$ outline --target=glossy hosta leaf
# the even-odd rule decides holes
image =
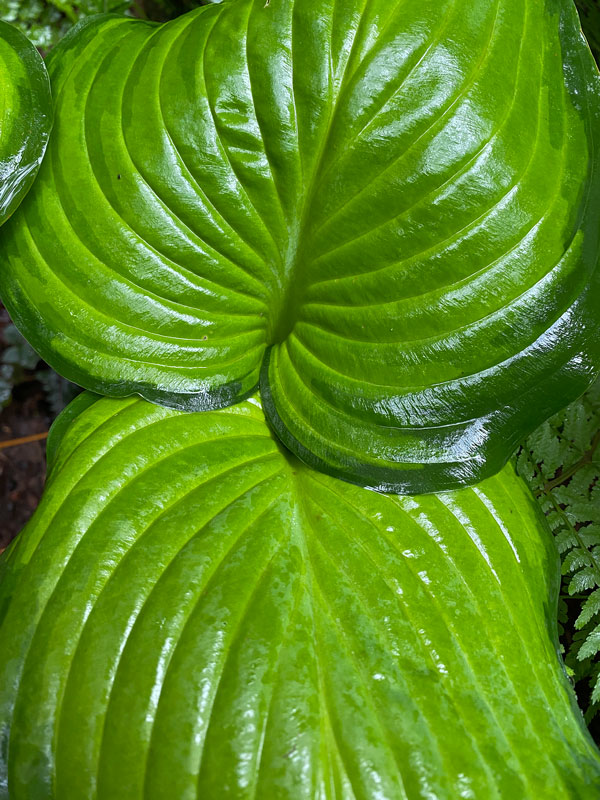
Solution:
[[[44,155],[52,122],[52,104],[49,81],[44,62],[34,46],[13,26],[0,21],[0,225],[12,214],[30,187]]]
[[[44,498],[33,519],[0,564],[0,797],[12,800],[97,800],[245,798],[368,800],[484,798],[591,798],[600,793],[600,758],[583,725],[556,653],[557,558],[545,521],[511,467],[471,490],[412,498],[381,494],[314,472],[283,450],[272,436],[256,401],[202,414],[184,414],[134,399],[118,400],[81,395],[62,416],[49,441],[50,475]]]
[[[57,131],[35,191],[3,240],[0,288],[13,317],[46,360],[78,384],[113,396],[137,392],[149,399],[187,410],[221,407],[248,395],[261,380],[267,415],[285,443],[307,462],[356,482],[397,491],[430,491],[470,483],[499,469],[523,435],[585,388],[600,365],[598,240],[600,204],[598,172],[600,81],[571,0],[232,0],[197,10],[161,27],[129,19],[101,18],[80,26],[51,56],[50,69],[56,92]]]

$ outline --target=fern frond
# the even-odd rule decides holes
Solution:
[[[580,647],[577,654],[578,660],[582,661],[595,655],[600,651],[600,624],[598,624],[587,636]]]
[[[528,482],[537,498],[555,537],[556,546],[562,560],[563,592],[559,607],[561,616],[559,628],[567,673],[573,682],[588,725],[600,710],[600,380],[585,395],[562,412],[542,425],[523,445],[516,458],[517,470]],[[569,615],[565,610],[565,598],[569,598]],[[570,619],[571,632],[567,627]]]
[[[582,610],[575,623],[576,629],[581,629],[591,621],[595,615],[600,612],[600,589],[596,589],[588,596],[583,605]]]

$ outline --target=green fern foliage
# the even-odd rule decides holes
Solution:
[[[554,533],[557,547],[562,559],[563,585],[558,619],[562,624],[562,640],[567,668],[573,681],[588,725],[600,710],[600,380],[581,398],[544,424],[529,437],[517,456],[518,472],[527,479],[537,497]]]

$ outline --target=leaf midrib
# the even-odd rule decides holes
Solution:
[[[306,273],[302,281],[302,272],[298,268],[302,262],[303,244],[306,240],[305,232],[310,220],[310,213],[319,183],[318,179],[327,153],[333,127],[345,79],[368,5],[368,0],[365,0],[350,48],[336,89],[332,74],[332,55],[331,48],[328,55],[329,69],[329,116],[315,157],[310,175],[303,183],[303,189],[295,213],[291,216],[294,224],[291,228],[283,264],[283,277],[284,283],[278,308],[273,317],[268,342],[269,346],[282,343],[291,333],[298,316],[298,311],[307,287]],[[295,99],[295,93],[293,90],[294,104],[294,116],[298,134],[298,118]],[[290,28],[290,47],[293,47],[293,32]]]

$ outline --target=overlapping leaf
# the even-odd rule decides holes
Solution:
[[[0,225],[12,214],[30,187],[44,155],[52,122],[52,105],[49,80],[44,63],[34,46],[13,26],[0,21]]]
[[[416,798],[591,798],[600,791],[600,759],[586,732],[556,655],[555,611],[559,569],[550,534],[533,501],[510,467],[472,490],[413,498],[380,494],[313,472],[277,445],[256,401],[202,414],[184,414],[137,400],[95,399],[82,394],[60,418],[49,443],[51,470],[46,494],[34,518],[0,563],[0,797],[12,800],[90,800],[249,798],[362,800]]]
[[[50,69],[56,90],[57,133],[35,191],[3,239],[0,289],[12,315],[44,358],[73,381],[109,395],[141,394],[149,399],[187,410],[224,406],[250,394],[260,380],[267,413],[282,440],[306,462],[353,481],[397,491],[432,491],[472,482],[499,469],[522,436],[583,390],[600,366],[598,242],[600,203],[598,170],[600,79],[580,30],[572,0],[234,0],[200,9],[163,26],[110,17],[86,23],[53,52]]]

